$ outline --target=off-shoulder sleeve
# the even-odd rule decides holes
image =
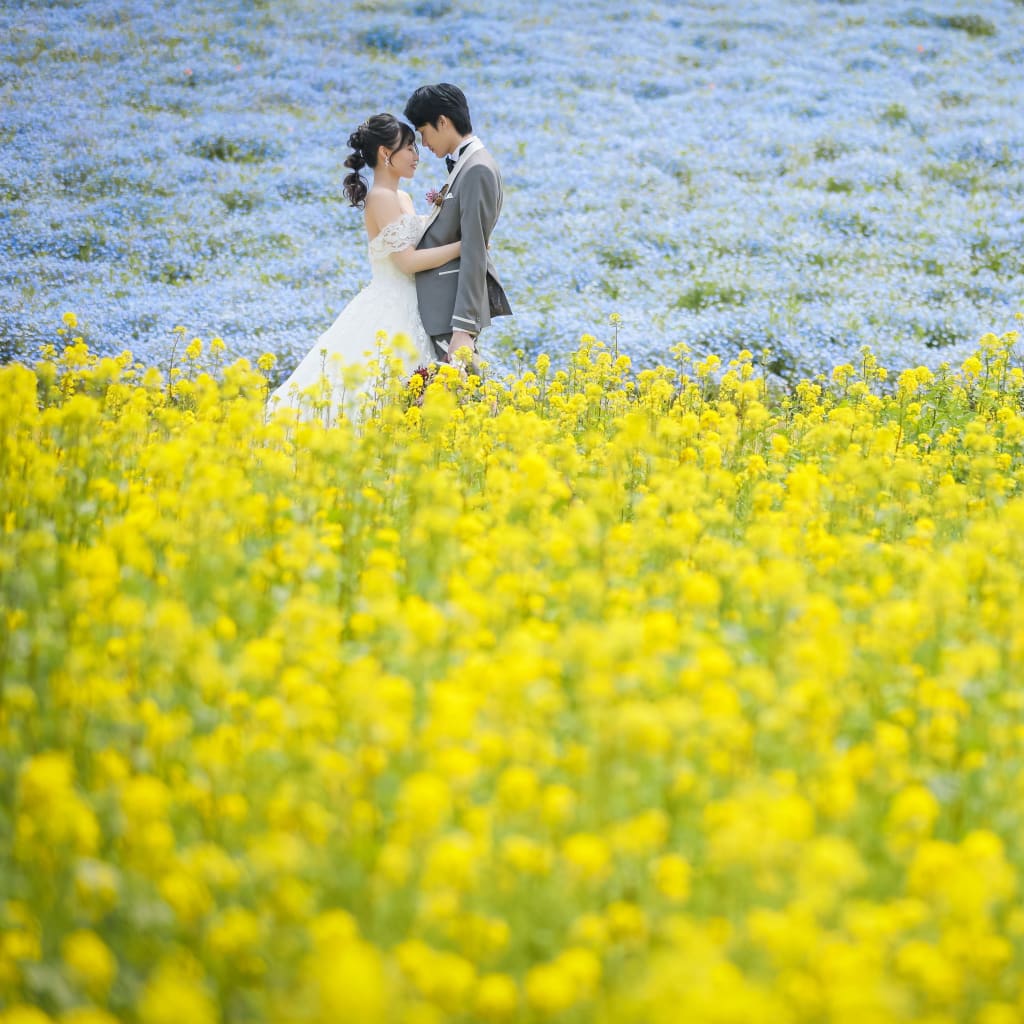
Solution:
[[[390,223],[383,228],[370,244],[377,250],[384,253],[398,252],[408,248],[418,242],[424,227],[423,221],[419,216],[407,214]]]

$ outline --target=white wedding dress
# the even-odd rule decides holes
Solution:
[[[414,277],[402,272],[390,255],[417,244],[426,227],[427,215],[406,214],[384,227],[369,243],[368,248],[372,276],[370,283],[343,309],[329,329],[324,332],[288,378],[271,394],[271,409],[289,407],[330,422],[341,409],[353,418],[358,414],[362,395],[372,386],[377,375],[378,334],[383,331],[389,340],[396,334],[404,334],[413,345],[415,362],[409,369],[436,361],[420,318]]]

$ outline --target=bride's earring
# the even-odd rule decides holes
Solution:
[[[390,157],[392,156],[388,155],[386,156],[385,157],[385,165],[390,167],[392,162]]]

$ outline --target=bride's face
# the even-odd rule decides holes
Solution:
[[[419,161],[418,150],[415,142],[411,142],[401,148],[392,152],[391,157],[393,167],[401,178],[413,178]]]

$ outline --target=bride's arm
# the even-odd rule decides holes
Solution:
[[[407,274],[414,274],[424,270],[433,269],[441,266],[458,257],[461,250],[461,241],[427,249],[418,249],[411,247],[401,251],[391,253],[391,257],[401,270]]]
[[[391,258],[404,273],[411,274],[441,266],[458,257],[461,250],[461,242],[456,242],[434,248],[419,250],[412,245],[403,250],[390,253]],[[379,232],[406,215],[397,197],[384,192],[370,193],[366,201],[367,213]]]

